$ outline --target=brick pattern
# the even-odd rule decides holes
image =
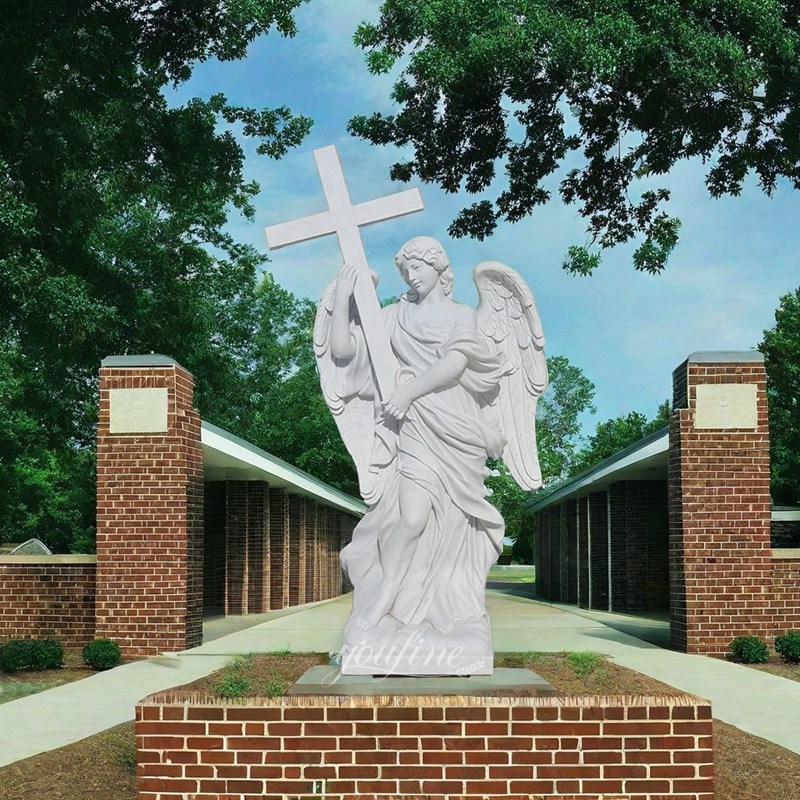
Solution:
[[[151,367],[108,367],[100,369],[100,400],[97,442],[97,564],[96,635],[117,639],[125,656],[144,656],[164,651],[179,651],[200,644],[202,638],[203,506],[203,471],[199,415],[192,409],[193,379],[184,369],[176,365]],[[109,392],[113,389],[164,388],[168,390],[168,432],[156,435],[141,434],[111,435],[109,431]]]
[[[145,699],[136,709],[139,800],[252,800],[276,800],[290,796],[324,795],[329,800],[341,800],[348,796],[380,798],[414,795],[517,800],[521,797],[620,796],[632,799],[713,800],[712,712],[708,703],[683,695],[656,698],[592,697],[529,698],[489,697],[287,697],[230,705],[204,698],[189,702],[166,694]]]
[[[226,486],[226,529],[225,552],[225,615],[239,615],[247,613],[248,565],[248,494],[246,481],[227,481]]]
[[[588,517],[588,502],[586,497],[581,497],[576,499],[576,524],[578,535],[578,601],[580,608],[589,608],[589,562]]]
[[[13,638],[28,638],[39,639],[55,637],[67,648],[80,648],[94,638],[95,620],[95,593],[96,563],[29,563],[4,563],[0,562],[0,642]],[[93,558],[87,557],[81,560],[94,562]]]
[[[675,405],[670,424],[670,450],[669,459],[671,636],[673,648],[691,653],[722,654],[735,636],[745,634],[769,635],[772,622],[769,591],[772,578],[770,538],[770,473],[765,371],[762,363],[687,363],[675,370],[686,375],[686,397],[676,391]],[[757,388],[758,416],[756,429],[700,430],[693,428],[698,384],[754,384]]]
[[[269,567],[269,485],[263,481],[248,481],[247,486],[247,598],[246,613],[257,614],[264,613],[270,609],[269,592],[270,588]]]
[[[224,481],[205,482],[204,489],[203,599],[205,613],[224,613],[225,607],[226,541],[226,513],[227,487]]]
[[[342,549],[352,541],[353,531],[358,521],[353,517],[345,514],[342,518],[341,545]],[[340,566],[342,585],[342,593],[347,593],[353,591],[353,585],[345,575]]]
[[[558,558],[560,547],[557,526],[558,520],[552,507],[536,515],[534,522],[534,539],[536,550],[537,573],[536,575],[537,591],[540,597],[559,602],[561,593],[559,580],[560,576]]]
[[[611,496],[612,578],[612,610],[623,613],[632,613],[655,610],[667,610],[669,606],[669,534],[667,496],[667,483],[663,481],[623,481],[611,485],[609,489]]]
[[[562,508],[564,523],[566,553],[564,559],[566,567],[566,592],[563,602],[575,604],[578,602],[578,553],[577,544],[578,540],[577,525],[577,501],[573,499],[565,502]]]
[[[351,538],[357,519],[347,513],[319,505],[310,499],[286,493],[283,489],[271,489],[263,481],[219,481],[206,484],[204,587],[205,608],[233,615],[258,613],[334,597],[345,591],[339,564],[339,551]]]
[[[262,481],[230,481],[223,482],[225,489],[225,507],[223,536],[224,554],[225,613],[229,615],[241,615],[251,613],[262,613],[269,610],[269,500],[267,483]]]
[[[600,610],[609,610],[609,567],[608,560],[609,556],[608,539],[608,499],[606,491],[594,492],[589,495],[589,509],[590,539],[589,544],[591,577],[590,608]]]
[[[283,489],[269,489],[269,539],[270,609],[280,609],[288,606],[288,497]]]
[[[772,563],[770,622],[771,626],[770,634],[777,635],[800,630],[800,558],[796,559],[775,559]]]
[[[316,523],[316,504],[310,500],[306,500],[304,514],[305,558],[305,594],[306,602],[314,602],[320,599],[319,587],[316,578],[316,560],[319,541]]]
[[[306,504],[304,498],[291,495],[288,499],[288,535],[289,539],[288,566],[288,601],[289,605],[297,605],[305,602],[305,582],[306,578],[305,567],[305,533],[306,523],[305,516]]]

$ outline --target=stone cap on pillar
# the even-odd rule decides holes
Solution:
[[[764,361],[764,354],[756,350],[747,350],[745,351],[700,351],[690,354],[686,363],[760,363]]]
[[[112,367],[124,368],[153,367],[174,366],[184,369],[178,362],[167,356],[159,354],[151,354],[147,355],[111,355],[102,359],[101,363],[101,367],[105,368]]]

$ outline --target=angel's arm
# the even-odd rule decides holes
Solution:
[[[356,355],[356,344],[350,328],[350,301],[354,289],[356,277],[355,267],[346,264],[338,275],[332,308],[330,334],[330,346],[333,357],[339,360],[349,361]]]
[[[423,396],[440,388],[457,382],[463,374],[467,366],[468,361],[467,356],[462,353],[453,351],[446,354],[409,383],[398,385],[392,395],[384,404],[384,411],[391,417],[395,419],[402,419],[413,402]]]
[[[468,365],[468,358],[464,353],[454,350],[444,354],[441,358],[409,383],[398,386],[392,396],[384,405],[385,412],[395,419],[401,419],[415,400],[440,388],[457,383],[463,375]],[[475,310],[467,306],[461,306],[458,310],[458,327],[475,330],[477,326],[477,318]]]

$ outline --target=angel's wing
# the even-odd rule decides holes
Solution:
[[[478,290],[479,300],[477,311],[479,329],[490,338],[516,369],[502,379],[499,389],[493,397],[487,398],[508,440],[502,456],[513,477],[522,488],[532,490],[542,486],[535,431],[537,401],[549,383],[542,328],[532,293],[520,275],[515,270],[497,261],[485,261],[475,267],[473,277]]]
[[[358,349],[359,355],[350,363],[342,364],[336,360],[331,352],[329,340],[333,302],[337,281],[336,277],[327,287],[318,306],[315,320],[313,342],[323,395],[332,414],[345,445],[355,464],[358,473],[360,490],[363,498],[367,501],[376,493],[378,476],[369,470],[370,460],[375,434],[374,411],[374,392],[366,349],[362,340]],[[350,312],[351,330],[356,339],[363,338],[354,301],[351,300]]]

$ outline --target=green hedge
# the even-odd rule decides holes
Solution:
[[[63,648],[57,640],[51,638],[43,640],[21,639],[11,639],[0,648],[0,670],[8,672],[55,669],[61,668],[63,664]]]
[[[85,663],[91,668],[97,670],[106,670],[117,666],[121,660],[121,653],[120,648],[117,642],[113,640],[104,638],[100,638],[92,641],[85,645],[82,651],[82,656]]]

